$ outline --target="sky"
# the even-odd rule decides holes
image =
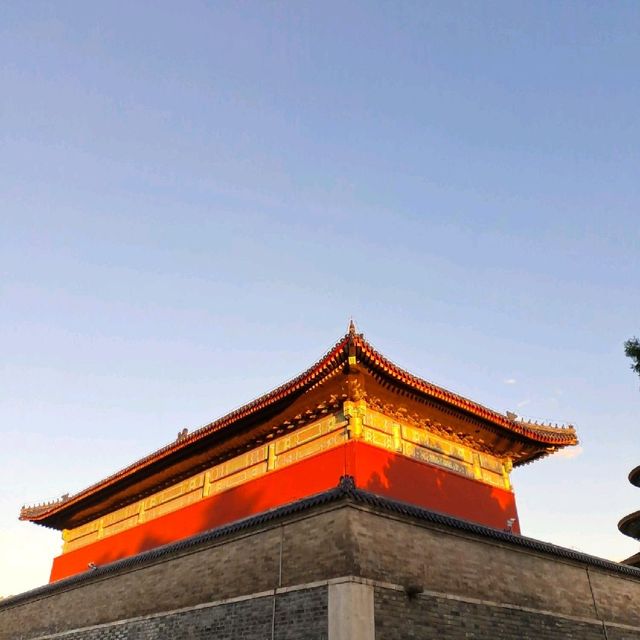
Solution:
[[[576,426],[581,446],[512,472],[523,534],[617,561],[634,553],[640,544],[618,533],[617,520],[640,507],[640,491],[628,484],[627,473],[640,463],[640,383],[623,354],[623,341],[640,333],[640,74],[640,4],[633,2],[197,2],[3,2],[0,16],[0,597],[47,583],[52,557],[61,551],[60,533],[17,520],[20,507],[75,492],[175,439],[178,430],[197,428],[289,379],[318,359],[346,330],[351,315],[373,346],[401,366],[424,378],[500,411]]]

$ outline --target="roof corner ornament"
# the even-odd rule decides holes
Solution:
[[[362,334],[357,334],[357,331],[355,323],[352,317],[351,317],[349,322],[346,345],[348,360],[348,365],[347,370],[349,370],[356,367],[356,338]]]
[[[338,490],[347,495],[352,495],[356,490],[356,485],[354,477],[350,475],[344,475],[340,477],[338,485]]]

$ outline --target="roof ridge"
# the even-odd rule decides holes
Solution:
[[[21,507],[20,519],[36,518],[48,511],[50,506],[55,507],[65,503],[71,503],[86,495],[90,494],[93,490],[111,484],[120,478],[146,465],[170,452],[177,451],[204,436],[219,430],[232,421],[250,414],[254,407],[266,401],[271,397],[275,397],[281,392],[289,389],[294,385],[300,384],[303,380],[340,353],[350,342],[352,334],[347,333],[339,340],[319,359],[312,365],[299,374],[288,381],[259,396],[248,402],[241,405],[213,421],[208,423],[189,433],[180,436],[176,439],[101,480],[72,495],[68,495],[66,500],[53,501],[49,503]]]
[[[369,358],[373,359],[376,364],[381,364],[401,379],[406,378],[405,382],[412,382],[418,386],[423,386],[426,392],[430,392],[446,401],[451,401],[455,404],[463,405],[459,407],[477,413],[474,409],[479,411],[483,418],[496,421],[502,425],[526,436],[528,430],[537,433],[546,433],[561,436],[577,435],[575,429],[571,424],[567,427],[553,427],[549,425],[535,425],[519,421],[457,393],[444,388],[413,374],[396,364],[378,351],[360,334],[355,336],[356,342]],[[577,444],[577,440],[573,444]]]
[[[560,429],[524,424],[476,402],[421,378],[398,366],[379,352],[367,341],[362,333],[356,333],[355,323],[351,320],[347,332],[317,361],[295,377],[190,433],[181,432],[178,438],[107,477],[72,495],[62,502],[55,503],[43,509],[38,507],[22,507],[20,518],[37,522],[44,520],[58,509],[71,505],[135,472],[208,436],[277,402],[292,393],[310,388],[327,371],[332,371],[351,358],[360,356],[364,361],[417,392],[442,401],[509,431],[551,447],[574,445],[578,442],[575,429],[571,427]]]

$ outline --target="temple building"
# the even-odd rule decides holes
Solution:
[[[640,541],[640,510],[623,517],[617,525],[621,533]],[[636,487],[640,487],[640,466],[633,469],[629,474],[629,482]],[[624,560],[624,563],[636,567],[640,567],[640,552]]]
[[[403,640],[407,638],[462,640],[566,640],[640,640],[640,569],[526,537],[521,532],[511,478],[512,469],[578,443],[574,428],[538,424],[494,411],[406,372],[379,353],[351,324],[347,333],[318,362],[291,381],[192,433],[182,430],[174,441],[88,488],[52,503],[22,509],[21,518],[62,532],[63,550],[53,561],[50,583],[0,601],[0,640],[197,640]],[[638,536],[638,517],[628,515],[622,530]]]
[[[512,467],[530,463],[578,442],[573,426],[560,428],[525,421],[512,414],[502,414],[426,381],[398,367],[380,353],[350,324],[348,333],[315,364],[289,382],[190,434],[184,429],[173,442],[85,489],[54,502],[22,509],[20,519],[62,531],[63,553],[53,560],[51,582],[117,561],[332,490],[346,477],[358,488],[375,495],[516,535],[521,531],[511,479]],[[638,517],[627,526],[630,533],[638,536]]]

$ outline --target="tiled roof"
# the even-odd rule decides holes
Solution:
[[[618,526],[619,531],[625,535],[640,540],[640,511],[637,511],[624,517],[619,521]],[[628,477],[631,484],[640,487],[640,466],[637,466],[630,472]]]
[[[638,487],[640,487],[640,466],[637,466],[630,472],[628,478],[630,483]]]
[[[571,426],[561,428],[521,421],[500,413],[418,377],[401,368],[382,355],[361,335],[357,333],[352,322],[347,333],[318,361],[305,371],[288,382],[193,432],[185,435],[99,482],[69,497],[42,505],[22,508],[20,515],[21,520],[41,521],[75,504],[160,460],[165,459],[224,429],[228,429],[241,420],[296,394],[304,392],[347,363],[350,355],[383,377],[420,395],[433,399],[484,420],[505,432],[517,435],[549,447],[561,447],[578,444],[575,429]]]
[[[564,427],[556,427],[546,424],[539,424],[517,420],[486,407],[476,402],[424,380],[404,370],[386,358],[378,352],[360,335],[355,335],[355,342],[359,360],[378,370],[413,390],[451,405],[491,422],[511,432],[542,443],[561,446],[577,444],[577,438],[575,430],[572,426]]]
[[[622,561],[623,564],[631,566],[636,567],[640,570],[640,552],[639,552]]]

